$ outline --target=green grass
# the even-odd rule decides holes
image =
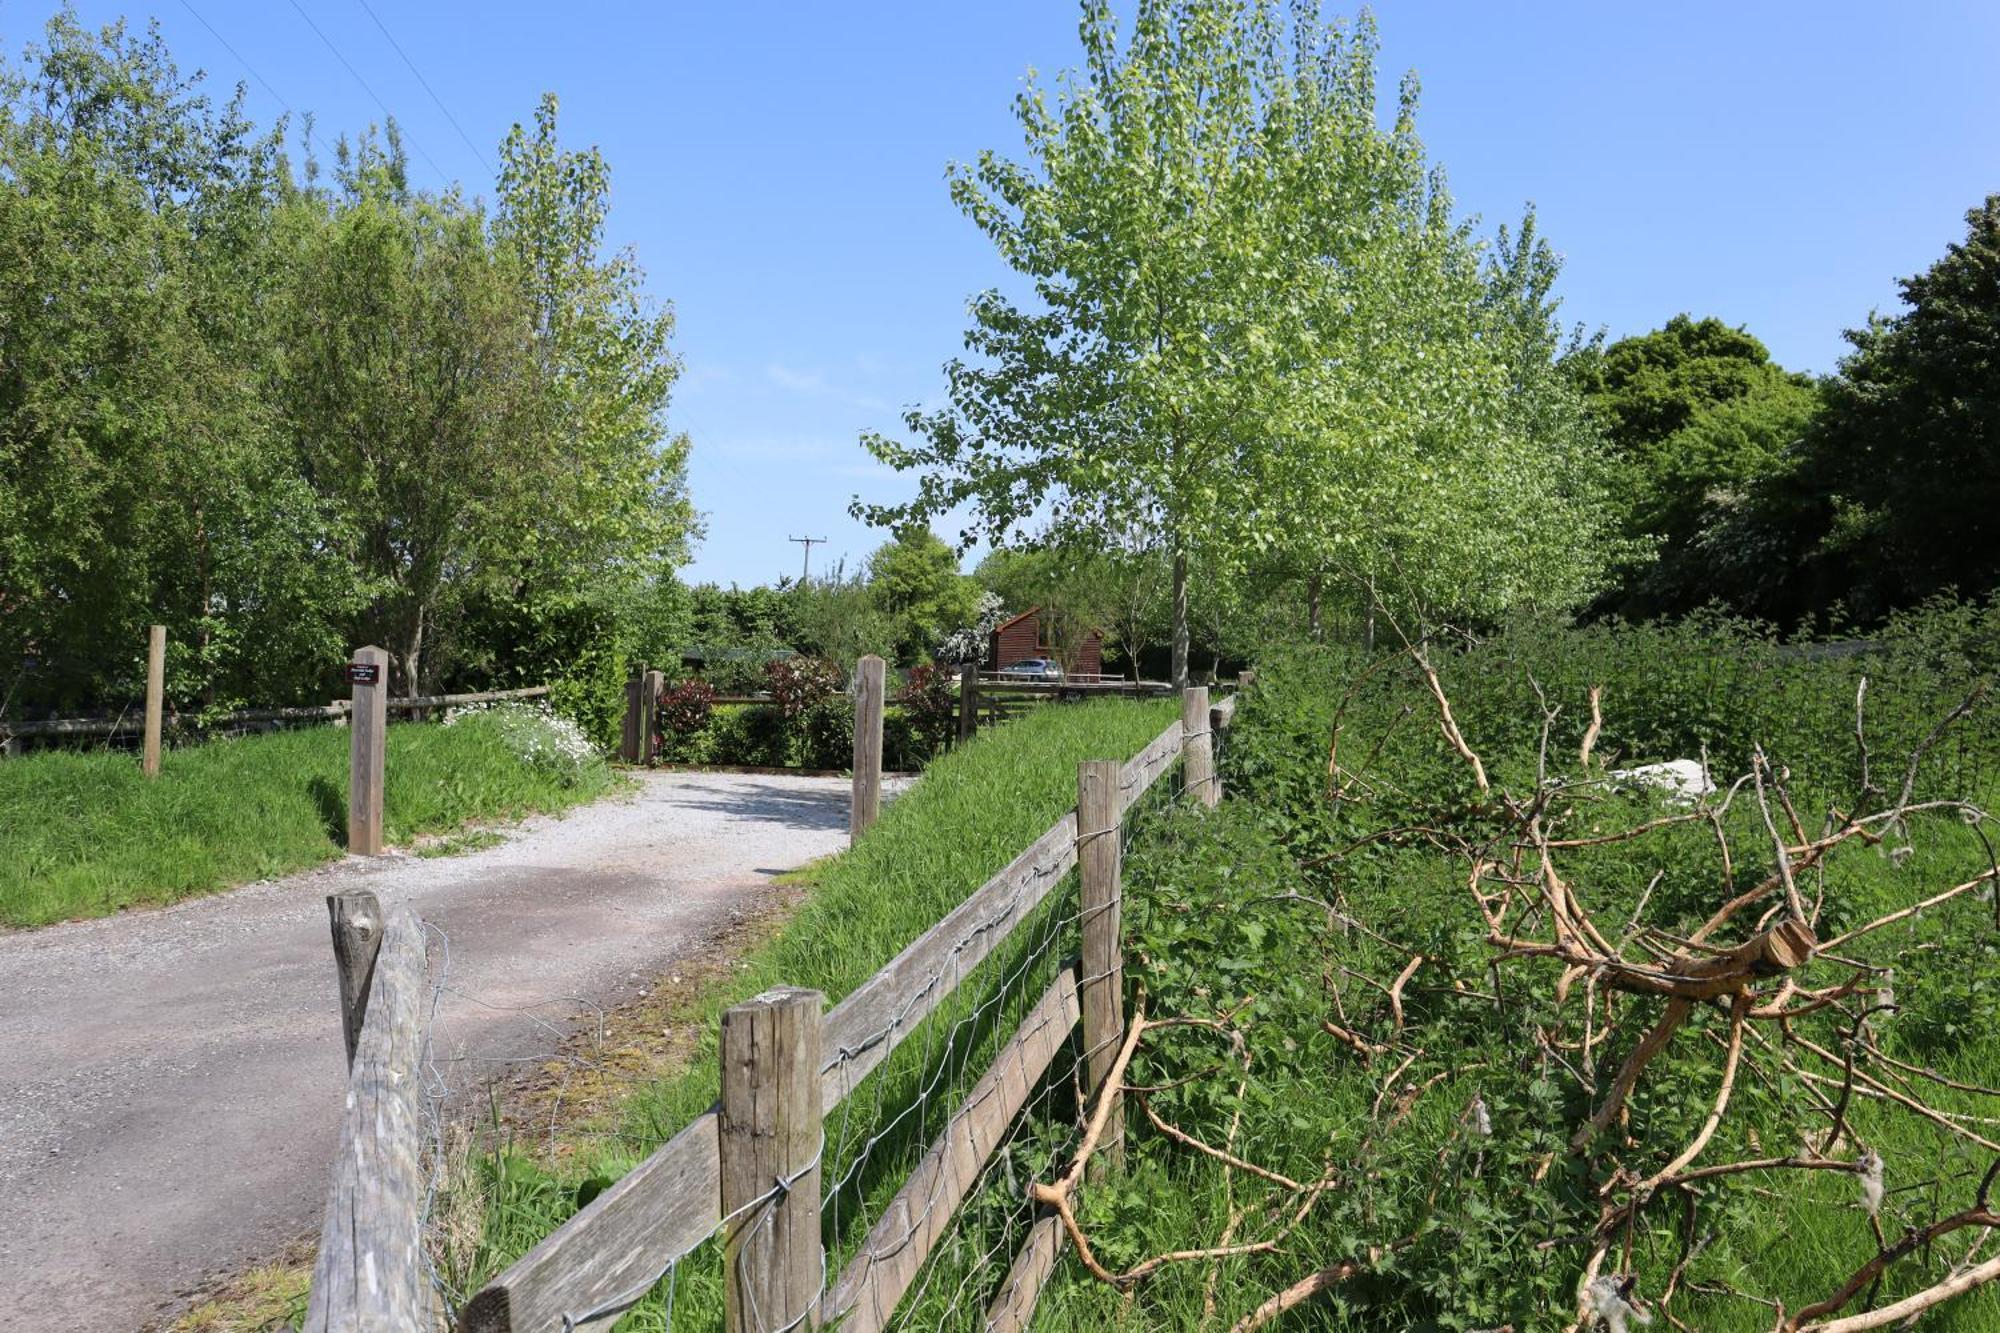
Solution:
[[[349,736],[345,730],[319,728],[212,742],[165,753],[159,778],[145,780],[134,757],[125,754],[42,752],[0,764],[0,924],[30,926],[160,904],[314,866],[344,854]],[[384,831],[392,844],[477,821],[556,811],[599,796],[616,781],[601,762],[570,773],[523,761],[491,715],[469,715],[450,726],[408,723],[388,728]]]
[[[1317,1269],[1360,1256],[1366,1270],[1270,1327],[1363,1330],[1559,1329],[1568,1325],[1602,1186],[1617,1162],[1653,1171],[1691,1140],[1716,1095],[1727,1016],[1704,1009],[1647,1070],[1624,1123],[1581,1157],[1567,1151],[1572,1131],[1600,1094],[1660,1002],[1622,1000],[1616,1032],[1587,1061],[1579,1056],[1583,983],[1559,1003],[1555,967],[1525,959],[1502,965],[1504,1005],[1495,1003],[1484,925],[1466,892],[1466,863],[1429,834],[1491,831],[1460,761],[1441,740],[1421,684],[1406,677],[1361,692],[1344,718],[1341,755],[1375,786],[1336,807],[1326,799],[1328,735],[1353,665],[1292,657],[1260,664],[1261,682],[1227,739],[1226,805],[1216,814],[1178,813],[1151,827],[1126,862],[1128,980],[1146,985],[1153,1013],[1212,1015],[1250,998],[1238,1021],[1253,1071],[1241,1101],[1229,1048],[1209,1030],[1170,1031],[1142,1047],[1131,1081],[1165,1088],[1152,1101],[1164,1118],[1211,1144],[1233,1141],[1248,1159],[1302,1181],[1335,1166],[1340,1179],[1278,1253],[1231,1257],[1217,1268],[1209,1315],[1210,1264],[1173,1264],[1127,1293],[1102,1285],[1066,1258],[1038,1306],[1036,1327],[1227,1328],[1269,1296]],[[1757,1171],[1654,1196],[1605,1268],[1632,1273],[1640,1300],[1654,1304],[1694,1238],[1672,1313],[1702,1333],[1759,1333],[1774,1324],[1768,1298],[1794,1309],[1830,1293],[1877,1250],[1854,1176],[1837,1172]],[[1991,903],[1968,896],[1850,944],[1842,955],[1895,967],[1896,1013],[1872,1020],[1881,1053],[1989,1089],[2000,1066],[2000,937]],[[1083,1223],[1098,1257],[1114,1271],[1166,1251],[1214,1245],[1237,1207],[1250,1210],[1239,1241],[1270,1234],[1260,1210],[1290,1196],[1155,1134],[1135,1113],[1123,1180],[1083,1196]],[[1684,935],[1725,893],[1713,831],[1690,825],[1561,857],[1561,871],[1600,923],[1624,924],[1652,884],[1646,918]],[[1980,873],[1991,864],[1979,836],[1955,817],[1913,819],[1907,858],[1854,844],[1804,887],[1824,902],[1823,939]],[[1857,1097],[1848,1124],[1887,1161],[1887,1235],[1964,1208],[1993,1154],[1876,1099]],[[1784,1155],[1828,1123],[1799,1079],[1753,1042],[1727,1115],[1698,1165]],[[1535,791],[1538,727],[1516,724],[1504,698],[1540,660],[1473,655],[1452,662],[1445,681],[1500,790]],[[1815,713],[1838,690],[1744,701],[1763,712],[1762,738],[1794,762],[1792,782],[1812,823],[1849,780],[1850,759]],[[1978,1238],[1972,1228],[1895,1267],[1873,1304],[1883,1306],[1937,1280]],[[1990,1287],[1929,1313],[1924,1328],[1963,1333],[2000,1328],[2000,1289]],[[1747,799],[1727,822],[1739,884],[1770,865],[1769,835]],[[1991,1138],[2000,1100],[1917,1081],[1927,1102]],[[1664,812],[1642,794],[1585,796],[1581,818],[1608,831]],[[1796,1031],[1837,1052],[1851,1021],[1827,1010],[1795,1021]],[[1404,994],[1407,1024],[1397,1031],[1384,988],[1416,952],[1427,960]],[[1394,1050],[1367,1063],[1321,1027],[1329,1017]],[[1662,707],[1634,672],[1617,722]],[[1852,973],[1823,959],[1804,970],[1801,985],[1830,986]],[[1333,902],[1367,929],[1342,929],[1293,890]],[[1491,1137],[1469,1131],[1475,1098],[1489,1110]],[[1947,708],[1964,686],[1942,678],[1929,693]],[[2000,784],[1987,780],[1968,792],[1993,810]],[[1662,726],[1663,757],[1695,749]],[[1864,1067],[1894,1082],[1890,1065],[1869,1055]],[[1940,789],[1961,773],[1925,771]],[[1576,713],[1574,690],[1549,698]],[[1901,775],[1884,742],[1875,758]]]
[[[467,1295],[571,1215],[586,1181],[617,1177],[706,1108],[716,1096],[715,1023],[724,1006],[778,984],[816,987],[838,1001],[1026,847],[1075,802],[1077,764],[1084,759],[1132,756],[1177,716],[1172,702],[1109,700],[1040,710],[1021,721],[994,729],[937,760],[855,849],[812,867],[810,897],[784,929],[707,999],[703,1043],[685,1075],[635,1092],[616,1125],[555,1168],[533,1157],[536,1144],[486,1157],[462,1186],[479,1195],[484,1220],[476,1247],[444,1258],[448,1284]],[[838,1178],[868,1135],[910,1105],[941,1058],[955,1071],[950,1087],[967,1087],[1073,945],[1067,938],[1046,939],[1074,909],[1074,877],[1051,891],[1045,915],[1022,926],[846,1104],[828,1124],[827,1179]],[[870,1217],[899,1185],[951,1106],[942,1102],[926,1117],[914,1114],[874,1148],[862,1180],[841,1195],[841,1222],[828,1218],[836,1264],[860,1237],[855,1220]],[[675,1327],[704,1328],[720,1322],[718,1263],[707,1249],[685,1264],[676,1284]],[[665,1327],[660,1292],[618,1325],[627,1330]],[[446,1198],[441,1208],[463,1207],[463,1199]]]

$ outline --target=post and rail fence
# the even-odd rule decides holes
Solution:
[[[1206,688],[1184,691],[1180,716],[1132,758],[1080,764],[1077,804],[1004,867],[830,1009],[819,992],[781,986],[728,1009],[721,1018],[721,1098],[488,1283],[457,1313],[457,1333],[563,1333],[608,1328],[707,1240],[720,1236],[725,1274],[725,1327],[732,1333],[770,1333],[831,1323],[861,1333],[886,1327],[991,1158],[1079,1027],[1086,1107],[1108,1078],[1112,1051],[1123,1035],[1121,838],[1133,806],[1181,761],[1188,796],[1210,806],[1219,798],[1214,737],[1233,720],[1234,695],[1211,706]],[[415,1007],[425,959],[421,925],[402,908],[385,916],[368,894],[329,900],[352,1069],[341,1147],[335,1163],[306,1333],[380,1333],[424,1326],[431,1317],[415,1200],[422,1192],[414,1086],[419,1059]],[[827,1118],[1041,908],[1074,866],[1082,956],[1063,962],[839,1272],[823,1249],[821,1180]],[[1024,1328],[1066,1239],[1058,1218],[1044,1209],[1035,1219],[989,1305],[985,1328],[1002,1333]],[[856,708],[880,712],[880,671],[864,664]],[[861,744],[857,738],[855,837],[864,834]]]
[[[170,729],[222,731],[259,726],[324,723],[347,725],[355,709],[352,700],[333,700],[327,704],[242,709],[210,714],[168,716],[164,707],[164,668],[167,637],[165,626],[155,625],[149,628],[145,699],[141,716],[47,718],[12,720],[0,716],[0,755],[17,755],[24,739],[62,740],[139,734],[141,738],[141,768],[146,777],[158,776],[165,733]],[[380,706],[389,711],[426,716],[434,709],[543,698],[550,694],[549,685],[513,689],[383,698]],[[386,692],[387,672],[385,652],[380,681]]]

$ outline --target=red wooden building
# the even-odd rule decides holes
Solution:
[[[1038,607],[1033,607],[1000,624],[990,634],[987,658],[982,670],[999,671],[1030,658],[1057,660],[1057,654],[1045,638]],[[1093,629],[1080,647],[1073,669],[1066,673],[1068,680],[1099,680],[1102,674],[1103,635]]]

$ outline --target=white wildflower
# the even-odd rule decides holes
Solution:
[[[1608,1333],[1627,1333],[1631,1325],[1648,1326],[1652,1321],[1651,1314],[1638,1309],[1627,1300],[1630,1288],[1629,1279],[1615,1275],[1600,1275],[1592,1280],[1586,1290],[1586,1298],[1591,1312],[1603,1320]]]
[[[1858,1160],[1860,1184],[1864,1206],[1871,1217],[1879,1217],[1884,1197],[1884,1162],[1880,1155],[1871,1149],[1864,1151]]]

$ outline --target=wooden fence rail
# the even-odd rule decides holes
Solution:
[[[1125,812],[1186,753],[1191,775],[1213,774],[1212,734],[1233,720],[1233,695],[1212,707],[1187,705],[1184,715],[1127,762],[1086,766],[1078,779],[1083,811],[1069,810],[1025,851],[822,1016],[796,992],[770,992],[724,1017],[724,1101],[701,1115],[489,1283],[460,1313],[459,1333],[554,1332],[608,1327],[679,1260],[724,1226],[731,1328],[746,1326],[742,1294],[755,1294],[766,1326],[845,1317],[844,1328],[881,1329],[976,1178],[1076,1024],[1084,1023],[1086,1045],[1122,1028],[1122,998],[1104,976],[1117,964],[1118,838]],[[1078,859],[1080,835],[1092,860],[1087,901],[1079,904],[1093,961],[1065,966],[881,1216],[844,1272],[826,1275],[818,1236],[818,1150],[802,1165],[800,1143],[818,1143],[820,1123],[1040,905]],[[988,1315],[990,1329],[1022,1326],[1061,1248],[1061,1232],[1045,1217],[1037,1221]],[[795,1070],[803,1050],[817,1050],[818,1105],[799,1100],[796,1075],[752,1074],[745,1066],[766,1059]],[[742,1223],[753,1214],[765,1218],[753,1244]],[[1084,977],[1099,981],[1096,1003],[1086,1004]],[[1210,778],[1192,794],[1201,800],[1216,788]]]
[[[238,710],[206,718],[179,715],[167,718],[169,724],[207,730],[263,722],[341,721],[349,717],[352,709],[351,700],[340,700],[324,705]],[[81,718],[8,721],[0,718],[0,735],[23,737],[105,736],[144,730],[144,718]],[[545,697],[550,691],[548,685],[509,690],[390,698],[383,704],[391,713]]]

